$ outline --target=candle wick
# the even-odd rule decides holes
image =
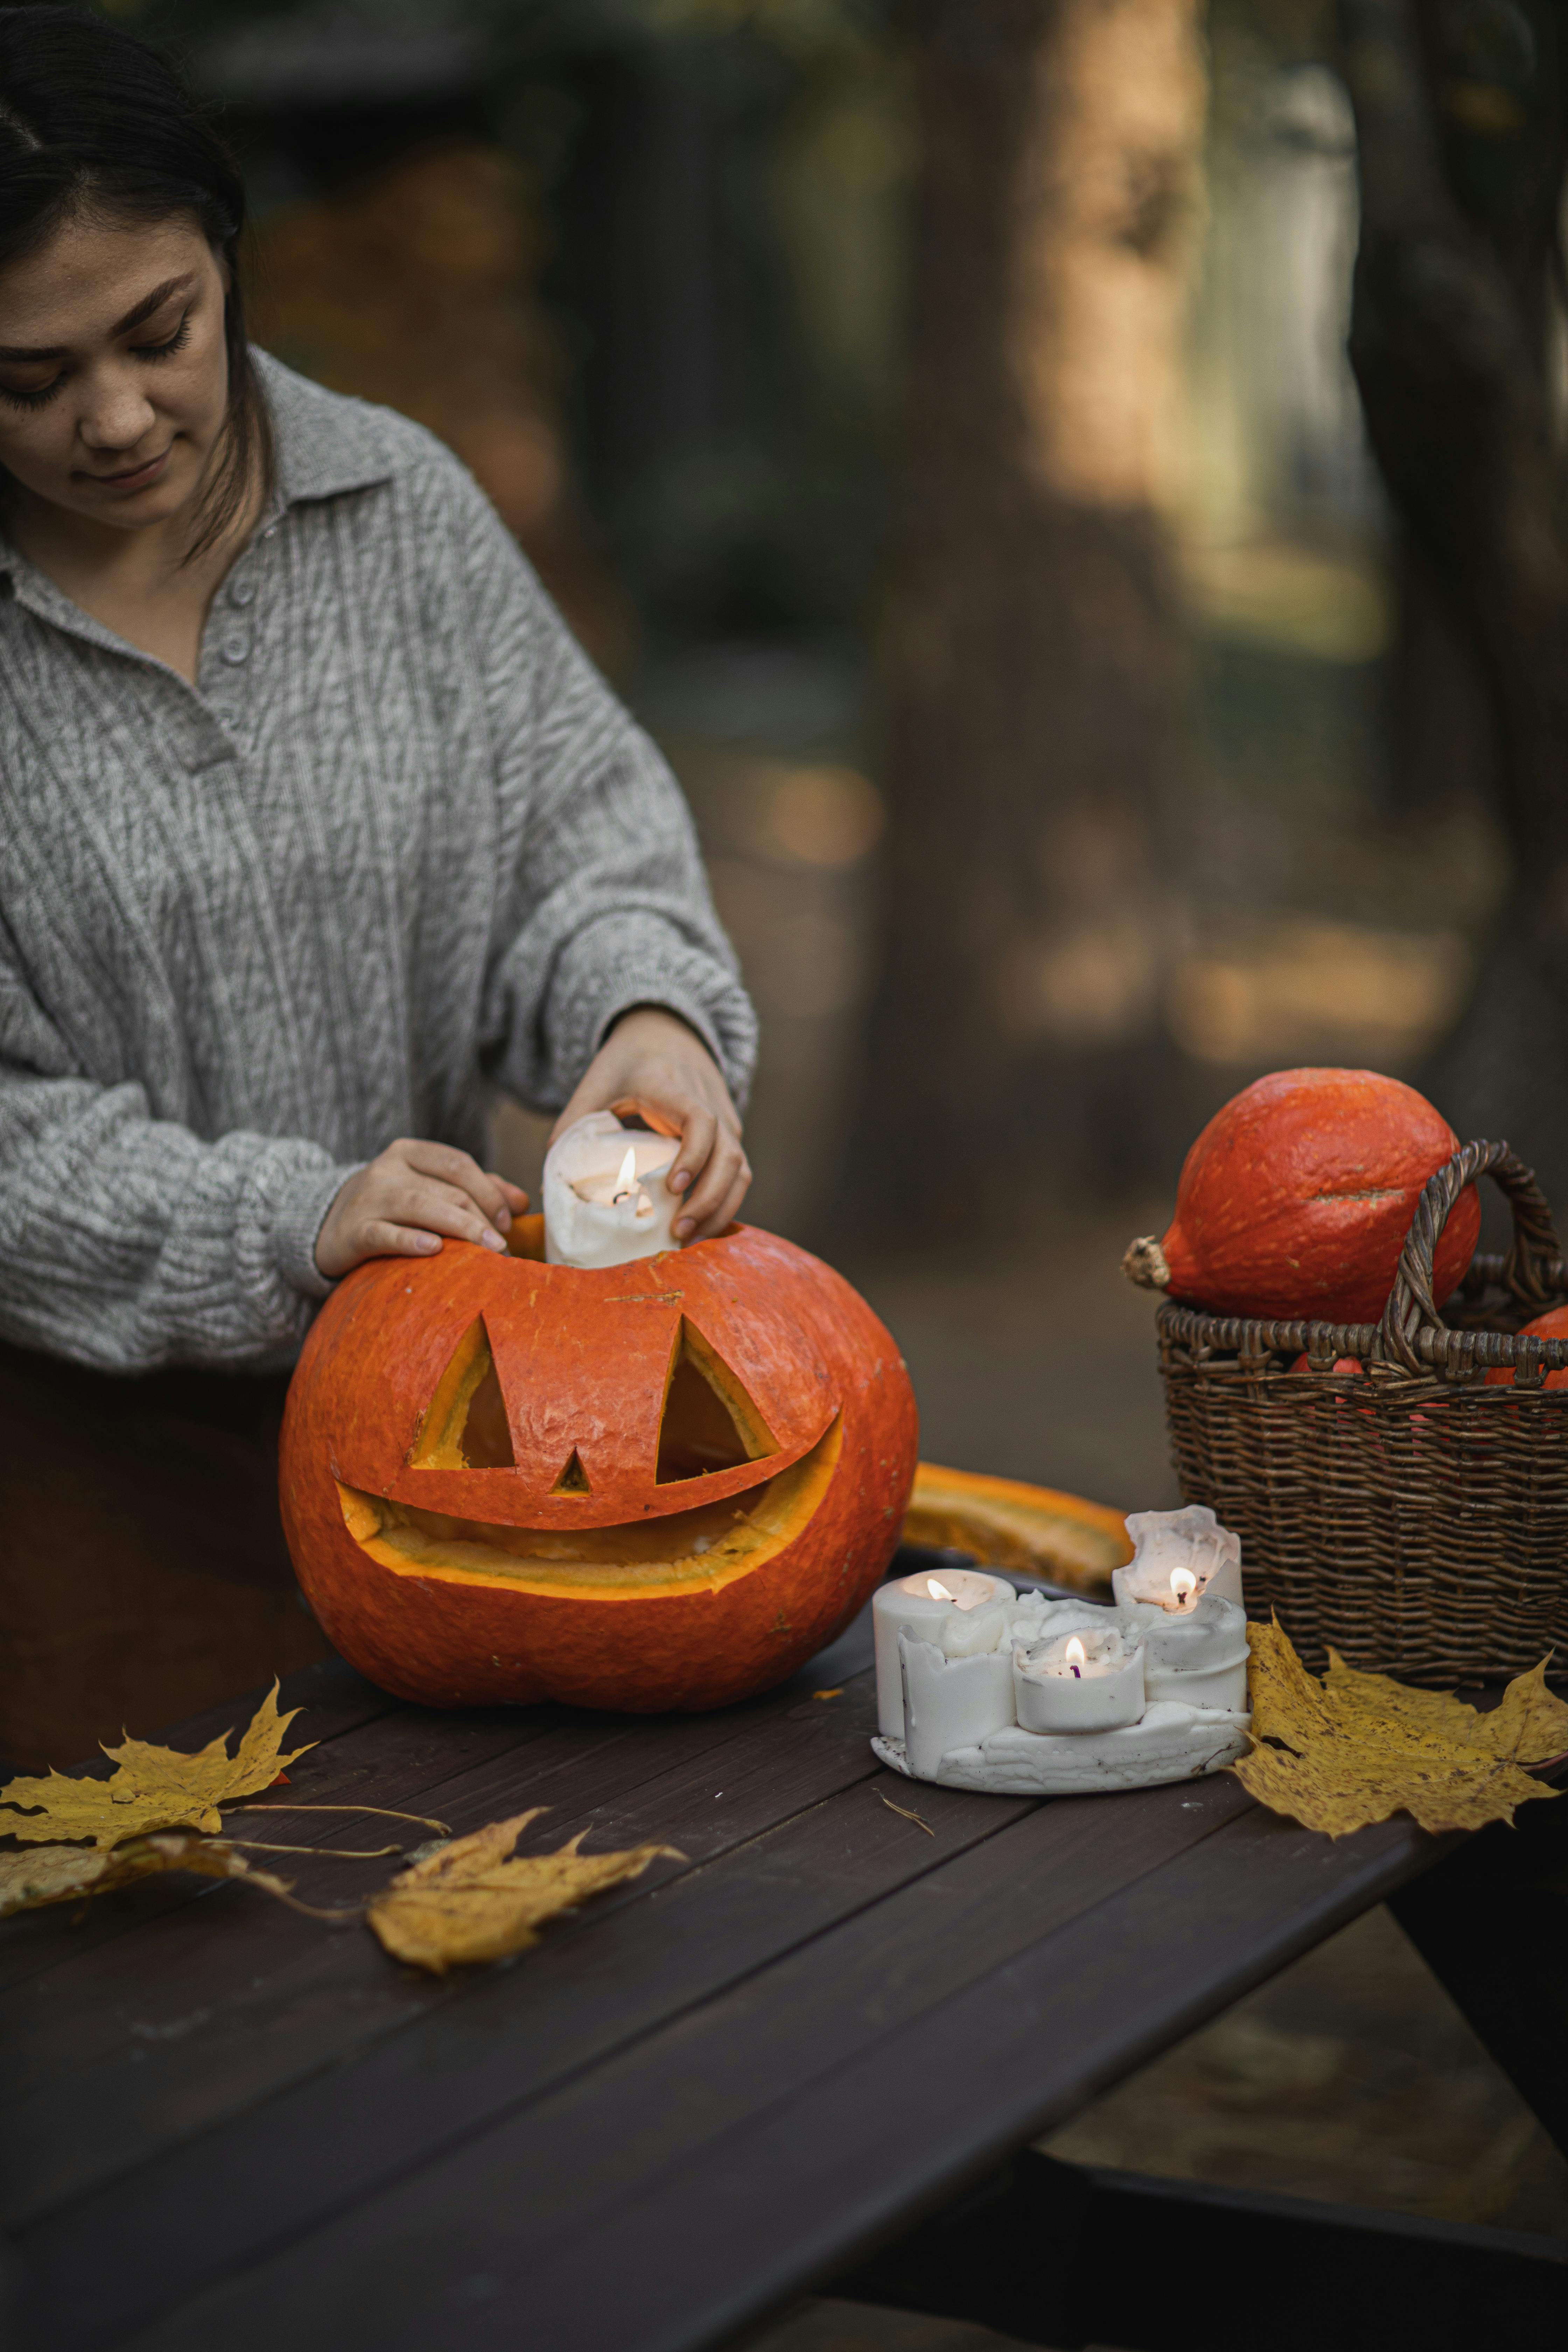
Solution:
[[[1075,1679],[1081,1678],[1081,1672],[1079,1667],[1076,1664],[1071,1666],[1071,1672]]]

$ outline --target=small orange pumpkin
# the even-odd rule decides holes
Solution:
[[[679,1252],[595,1271],[543,1264],[542,1219],[518,1220],[507,1255],[452,1241],[431,1259],[382,1258],[354,1270],[329,1297],[310,1334],[290,1389],[279,1450],[283,1520],[300,1581],[327,1634],[348,1661],[396,1696],[439,1706],[549,1699],[636,1712],[716,1707],[773,1685],[831,1640],[870,1594],[896,1546],[916,1463],[918,1416],[898,1349],[871,1310],[834,1271],[785,1241],[743,1225]]]
[[[1523,1326],[1518,1336],[1558,1340],[1568,1339],[1568,1305],[1551,1310]],[[1515,1385],[1515,1373],[1511,1366],[1487,1370],[1485,1385]],[[1546,1373],[1541,1384],[1546,1389],[1552,1390],[1568,1387],[1568,1368]]]
[[[1183,1167],[1174,1221],[1161,1240],[1148,1235],[1131,1244],[1122,1265],[1132,1281],[1225,1315],[1370,1325],[1381,1318],[1422,1189],[1458,1148],[1458,1138],[1435,1108],[1409,1086],[1371,1071],[1307,1068],[1272,1073],[1232,1098],[1202,1130]],[[1434,1295],[1440,1302],[1458,1285],[1475,1251],[1481,1218],[1474,1185],[1460,1193],[1436,1252]]]

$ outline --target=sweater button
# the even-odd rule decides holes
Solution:
[[[230,637],[222,646],[222,659],[232,667],[241,664],[247,659],[248,647],[246,641],[239,637]]]
[[[229,600],[234,605],[243,607],[252,603],[256,593],[255,583],[246,578],[233,582],[228,590]]]

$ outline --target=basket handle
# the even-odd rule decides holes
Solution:
[[[1559,1293],[1550,1276],[1559,1273],[1560,1248],[1551,1210],[1532,1171],[1504,1142],[1472,1141],[1461,1147],[1425,1185],[1403,1248],[1381,1327],[1384,1354],[1417,1376],[1426,1369],[1413,1342],[1423,1328],[1445,1328],[1432,1292],[1435,1250],[1447,1219],[1464,1190],[1481,1174],[1489,1174],[1510,1201],[1513,1217],[1513,1241],[1503,1265],[1504,1285],[1524,1304],[1541,1307]]]

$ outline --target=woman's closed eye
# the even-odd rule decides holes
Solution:
[[[42,406],[55,393],[64,380],[63,374],[58,374],[45,385],[33,387],[22,387],[0,383],[0,394],[10,405],[25,409],[33,409]]]
[[[136,344],[130,347],[133,355],[142,358],[155,361],[170,357],[184,347],[189,338],[192,310],[188,306],[173,334],[162,341]]]
[[[184,348],[189,340],[193,307],[187,306],[173,333],[162,341],[132,344],[128,347],[133,357],[155,362],[172,357]],[[35,410],[46,404],[66,381],[66,371],[61,371],[43,385],[23,387],[0,383],[0,396],[14,406]]]

